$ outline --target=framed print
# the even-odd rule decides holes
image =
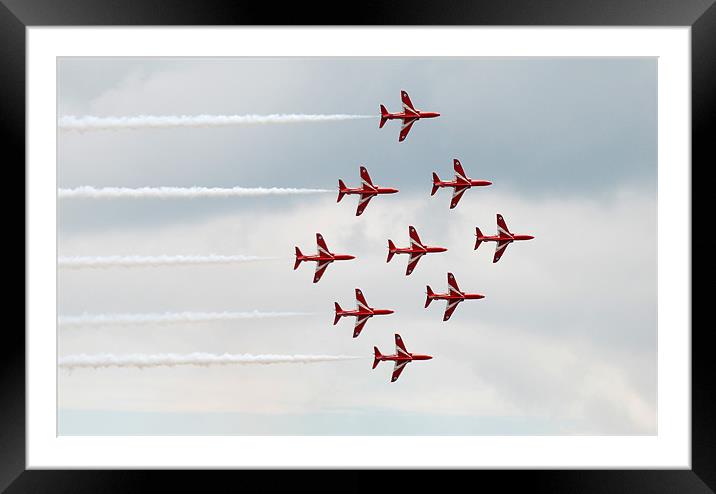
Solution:
[[[499,8],[494,4],[382,5],[348,25],[290,10],[274,13],[246,5],[186,9],[165,1],[132,9],[75,1],[60,11],[52,4],[6,1],[2,11],[6,130],[11,158],[26,169],[26,324],[6,341],[15,351],[3,361],[3,485],[12,490],[92,490],[101,484],[125,490],[149,473],[60,472],[69,469],[418,469],[521,470],[520,479],[539,490],[626,490],[709,492],[715,484],[708,336],[691,322],[691,162],[713,160],[708,125],[713,118],[715,7],[709,2],[575,3],[567,13],[549,2]]]

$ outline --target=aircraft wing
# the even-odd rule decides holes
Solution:
[[[395,334],[395,336],[396,354],[401,355],[408,356],[409,354],[401,337],[399,334]]]
[[[422,248],[424,247],[421,241],[416,229],[411,225],[410,227],[409,225],[409,235],[411,244],[414,248],[416,246]]]
[[[320,233],[316,233],[316,237],[318,252],[321,254],[330,255],[330,252],[324,239]]]
[[[401,103],[402,101],[403,108],[406,113],[410,113],[417,114],[417,112],[407,92],[403,90],[401,90]]]
[[[357,305],[357,309],[363,309],[365,310],[370,309],[364,296],[359,288],[356,288],[355,293]]]
[[[391,382],[396,382],[399,377],[409,362],[410,361],[404,361],[400,362],[396,361],[395,364],[391,379]]]
[[[508,240],[506,241],[498,241],[493,259],[493,263],[494,263],[498,262],[506,250],[507,246],[512,242]]]
[[[456,207],[461,198],[464,193],[469,187],[465,186],[456,186],[453,191],[452,200],[451,199],[450,209],[452,209]]]
[[[461,294],[461,292],[454,276],[452,273],[448,273],[447,277],[449,292],[452,295],[457,294]]]
[[[470,183],[459,160],[454,158],[454,166],[455,178],[457,182]]]
[[[314,276],[313,283],[317,283],[321,278],[330,263],[330,261],[318,261],[316,265],[316,268]]]
[[[373,198],[375,194],[361,194],[360,197],[356,212],[356,216],[360,216],[363,212],[372,198]]]
[[[501,214],[497,213],[496,217],[498,229],[498,235],[501,236],[511,237],[512,236],[508,228],[504,219]]]
[[[357,338],[364,327],[370,317],[371,316],[358,316],[356,319],[353,336],[353,338]]]
[[[422,252],[411,252],[409,260],[406,271],[406,276],[411,274],[417,265],[419,261],[419,259],[426,253]]]
[[[462,302],[462,299],[454,299],[448,301],[446,309],[444,314],[443,321],[448,321],[460,302]]]
[[[363,184],[366,188],[375,189],[375,187],[371,179],[367,170],[364,166],[360,166],[360,173],[361,179]]]
[[[417,119],[418,118],[405,118],[407,119],[403,119],[403,123],[399,136],[399,142],[401,142],[405,140],[413,125]]]

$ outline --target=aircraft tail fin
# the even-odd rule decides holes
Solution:
[[[294,266],[294,270],[295,270],[299,267],[303,257],[303,255],[300,250],[296,245],[295,250],[295,254],[296,258]]]
[[[431,196],[435,194],[436,193],[438,189],[438,185],[440,181],[439,177],[438,177],[437,173],[433,172],[432,175],[433,180],[433,184],[431,194]]]
[[[388,239],[388,251],[389,249],[387,260],[386,262],[390,262],[394,255],[396,251],[396,247],[392,240]]]
[[[339,321],[342,316],[341,314],[342,310],[341,306],[336,302],[334,303],[335,309],[335,314],[334,323],[332,324],[336,325]]]
[[[374,346],[374,360],[372,368],[375,369],[379,363],[382,356],[382,355],[378,348]]]
[[[429,306],[433,299],[434,295],[434,293],[429,284],[426,288],[427,296],[426,295],[425,309]]]
[[[345,194],[344,190],[346,189],[346,186],[344,182],[340,179],[338,181],[338,190],[339,188],[337,202],[341,201]]]
[[[476,226],[476,242],[474,248],[476,251],[482,242],[482,233],[478,226],[477,228]]]
[[[379,128],[383,127],[387,120],[387,115],[388,117],[389,113],[385,106],[381,104],[380,107],[381,114],[381,118]]]

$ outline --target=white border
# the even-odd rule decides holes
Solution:
[[[28,125],[27,130],[27,238],[28,242],[27,327],[27,468],[215,467],[220,468],[273,466],[376,467],[545,467],[587,468],[591,467],[690,468],[690,240],[690,179],[690,28],[167,28],[29,28],[27,34]],[[319,437],[151,437],[56,437],[56,400],[55,281],[56,245],[55,202],[56,86],[56,56],[259,56],[273,56],[649,56],[658,57],[658,160],[658,298],[658,436],[569,437]]]

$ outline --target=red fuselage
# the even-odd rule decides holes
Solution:
[[[355,259],[355,256],[344,254],[339,254],[323,255],[320,254],[316,255],[304,255],[296,256],[297,259],[301,261],[326,262],[330,262],[342,260],[350,260]]]
[[[384,309],[371,309],[366,310],[362,309],[352,310],[344,310],[336,311],[336,314],[343,317],[348,316],[359,317],[366,316],[371,317],[377,315],[389,315],[394,313],[394,310]]]
[[[458,294],[454,293],[447,293],[443,294],[435,293],[428,295],[428,299],[433,300],[448,300],[446,301],[455,300],[463,300],[482,299],[486,297],[482,294],[472,293],[462,293]]]
[[[488,242],[492,241],[497,242],[508,242],[524,240],[529,240],[534,239],[534,236],[528,235],[524,235],[514,234],[510,236],[506,236],[496,235],[492,236],[478,235],[477,239],[482,242]]]
[[[487,186],[492,185],[492,181],[483,180],[479,180],[469,179],[468,182],[458,181],[439,181],[434,183],[435,186],[440,187],[449,187],[456,188],[460,187]]]
[[[385,355],[381,355],[374,357],[378,361],[391,361],[402,362],[406,361],[408,362],[416,360],[429,360],[433,358],[432,356],[428,355],[419,354],[407,353],[407,355],[401,354]]]
[[[410,247],[404,248],[396,248],[391,250],[395,254],[401,254],[424,253],[435,253],[446,252],[448,248],[428,246],[426,246],[423,248]]]
[[[410,112],[404,112],[388,113],[382,116],[382,118],[389,119],[409,119],[432,118],[439,117],[441,113],[433,112],[429,112],[417,111],[414,113]]]
[[[353,195],[359,194],[362,195],[371,195],[390,194],[397,193],[399,189],[384,187],[375,187],[374,189],[357,187],[359,188],[344,187],[339,189],[342,194]]]

